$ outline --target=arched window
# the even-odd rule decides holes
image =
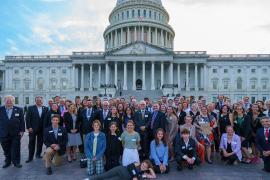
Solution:
[[[223,89],[225,90],[229,89],[230,79],[226,78],[224,79],[223,80]]]
[[[25,90],[29,90],[30,88],[31,80],[29,79],[24,79],[24,88]]]
[[[50,82],[50,88],[53,90],[55,90],[57,85],[57,79],[51,79]]]
[[[68,83],[67,79],[62,79],[61,82],[61,89],[66,90],[68,85]]]
[[[242,82],[243,84],[242,79],[240,76],[238,79],[237,77],[237,89],[240,90],[242,89]]]
[[[257,79],[255,78],[251,78],[250,81],[250,87],[252,90],[256,89],[257,83]]]
[[[18,79],[13,79],[13,86],[14,90],[19,90],[20,88],[20,80]]]

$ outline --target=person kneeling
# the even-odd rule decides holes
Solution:
[[[91,176],[95,174],[102,174],[104,171],[103,157],[105,152],[106,146],[106,137],[104,133],[100,131],[101,125],[100,121],[99,120],[95,120],[92,125],[92,126],[94,130],[93,132],[87,134],[85,140],[85,147],[84,147],[87,158],[87,171],[89,176]]]
[[[188,129],[184,129],[183,131],[182,129],[181,136],[183,137],[180,137],[180,134],[177,135],[175,141],[175,151],[176,159],[178,166],[177,168],[180,172],[183,168],[182,162],[183,163],[187,163],[189,169],[193,169],[193,168],[195,164],[199,164],[199,159],[196,154],[196,144],[194,140],[189,136],[190,133]]]
[[[168,159],[168,146],[165,139],[165,134],[163,129],[159,129],[156,131],[155,138],[151,143],[150,146],[151,155],[150,153],[151,160],[154,165],[154,169],[156,173],[167,173],[169,172]]]
[[[225,161],[228,165],[232,165],[236,163],[238,159],[241,163],[242,156],[241,147],[241,141],[239,136],[235,134],[232,126],[227,126],[226,129],[226,133],[225,133],[222,135],[220,144],[221,156],[222,161]]]
[[[44,134],[44,143],[46,146],[45,154],[44,158],[45,162],[45,165],[47,169],[47,175],[51,175],[52,173],[51,164],[52,166],[52,160],[54,159],[56,167],[61,165],[62,158],[60,157],[65,154],[66,147],[68,139],[67,133],[65,129],[64,128],[59,126],[60,118],[60,116],[58,115],[54,115],[52,118],[51,123],[52,121],[52,127],[45,129]]]

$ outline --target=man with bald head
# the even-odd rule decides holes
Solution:
[[[21,168],[22,166],[20,163],[21,158],[20,157],[20,149],[21,143],[20,141],[25,131],[25,123],[22,109],[15,106],[14,107],[15,98],[12,96],[8,96],[4,97],[5,105],[1,107],[0,108],[0,140],[2,148],[4,152],[5,158],[5,163],[2,168],[6,168],[9,167],[13,162],[14,167]]]

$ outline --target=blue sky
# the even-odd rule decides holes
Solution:
[[[0,11],[0,59],[3,59],[5,55],[23,55],[54,54],[70,54],[74,51],[103,51],[104,47],[103,32],[108,24],[108,16],[115,5],[116,0],[1,0]],[[175,41],[175,50],[206,50],[210,53],[270,53],[270,0],[163,0],[163,4],[168,11],[171,17],[170,23],[175,30],[176,34]]]

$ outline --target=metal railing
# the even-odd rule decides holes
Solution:
[[[270,54],[211,54],[210,53],[209,58],[247,58],[245,59],[252,58],[270,58]]]
[[[53,60],[58,59],[70,59],[70,56],[68,55],[38,55],[36,56],[7,56],[6,55],[5,60],[40,60],[47,59],[45,60],[55,59]]]

